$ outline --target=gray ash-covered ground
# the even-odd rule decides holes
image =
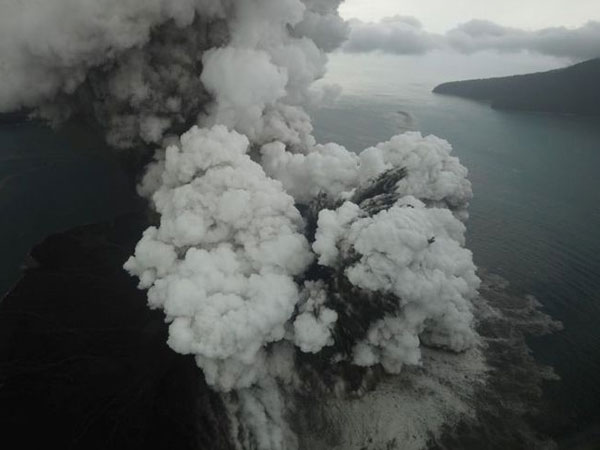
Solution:
[[[407,367],[398,375],[389,376],[378,370],[371,371],[369,380],[358,389],[347,385],[351,393],[326,391],[316,405],[311,395],[299,395],[295,426],[302,442],[301,448],[349,450],[403,450],[427,448],[432,450],[469,449],[532,449],[587,448],[557,446],[559,437],[551,427],[560,412],[551,409],[542,396],[544,384],[559,382],[552,369],[537,362],[527,344],[528,338],[554,332],[562,326],[541,311],[535,298],[515,295],[502,278],[480,271],[482,282],[479,298],[475,301],[477,329],[482,338],[480,347],[456,355],[432,347],[423,350],[423,366],[416,368]]]

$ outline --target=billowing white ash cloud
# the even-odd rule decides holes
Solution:
[[[150,197],[161,218],[159,226],[148,229],[125,268],[140,278],[140,287],[147,289],[150,306],[163,309],[170,324],[169,346],[180,353],[193,354],[211,386],[224,392],[237,392],[233,408],[249,430],[251,447],[270,449],[295,448],[293,436],[284,419],[286,393],[302,387],[300,374],[313,364],[316,371],[323,365],[342,382],[347,369],[380,366],[388,373],[398,373],[406,365],[421,365],[421,345],[460,352],[470,348],[477,342],[470,303],[479,284],[470,252],[464,248],[465,227],[461,221],[471,193],[465,170],[450,154],[450,146],[441,139],[410,133],[355,155],[335,145],[305,147],[295,154],[281,141],[271,142],[252,152],[248,137],[217,124],[211,128],[193,128],[172,145],[149,170],[141,190]]]
[[[246,137],[220,125],[209,129],[193,128],[182,136],[180,146],[169,147],[162,163],[162,184],[152,197],[156,209],[161,215],[160,226],[146,231],[136,250],[136,255],[124,267],[140,278],[140,287],[149,289],[148,295],[150,306],[163,309],[171,322],[169,345],[179,353],[195,355],[210,384],[226,391],[255,384],[260,375],[266,345],[284,339],[286,323],[290,320],[299,301],[299,289],[293,278],[304,272],[313,259],[307,240],[302,232],[303,222],[292,198],[281,187],[279,182],[266,176],[260,165],[252,161],[247,153],[249,142]]]
[[[83,1],[56,0],[39,3],[30,0],[8,3],[6,11],[19,20],[10,21],[2,13],[2,31],[13,37],[1,43],[3,84],[0,88],[0,109],[35,108],[40,115],[58,122],[71,114],[82,114],[106,129],[108,141],[121,149],[156,144],[155,158],[138,189],[158,214],[157,224],[147,229],[125,267],[148,292],[149,306],[164,310],[169,326],[169,345],[178,353],[194,355],[210,386],[222,392],[232,416],[232,434],[241,448],[292,449],[298,445],[287,419],[295,393],[308,387],[300,374],[322,374],[323,385],[338,391],[348,373],[362,374],[370,367],[397,374],[404,366],[420,366],[423,345],[460,353],[476,344],[471,303],[479,284],[470,252],[464,248],[464,226],[471,189],[466,170],[452,154],[448,142],[411,132],[355,154],[336,144],[316,144],[306,106],[316,104],[336,89],[314,90],[311,84],[325,74],[326,53],[342,43],[348,28],[337,14],[338,0],[293,0]],[[20,32],[17,25],[36,24],[32,32]]]
[[[335,48],[345,39],[346,25],[337,14],[337,1],[282,1],[275,5],[271,2],[224,0],[129,0],[121,2],[110,0],[91,1],[56,0],[44,2],[7,0],[2,6],[0,21],[0,112],[32,107],[36,114],[57,124],[74,114],[82,114],[92,119],[105,129],[108,142],[114,147],[127,148],[159,143],[164,136],[171,133],[180,134],[199,121],[205,125],[218,117],[219,122],[236,125],[259,138],[262,134],[267,139],[292,130],[299,141],[311,132],[308,118],[296,105],[319,100],[324,92],[308,92],[309,84],[324,73],[325,61],[322,50]],[[207,109],[212,94],[218,102]],[[269,115],[258,122],[256,114]],[[286,123],[292,121],[299,125],[290,128]],[[256,82],[263,77],[261,90]]]

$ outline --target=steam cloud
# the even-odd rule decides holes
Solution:
[[[337,13],[338,0],[91,0],[11,1],[2,6],[0,40],[0,111],[32,107],[38,115],[57,123],[74,114],[86,116],[105,129],[109,144],[133,151],[152,145],[158,149],[139,188],[161,219],[146,231],[124,268],[139,278],[139,288],[148,290],[149,307],[163,309],[169,324],[169,344],[176,352],[194,355],[210,386],[222,392],[231,413],[233,432],[240,448],[291,449],[298,444],[286,418],[292,391],[303,389],[302,373],[324,367],[343,385],[345,371],[379,367],[396,374],[405,366],[421,364],[421,345],[460,352],[477,344],[471,304],[479,284],[470,252],[464,248],[464,222],[472,193],[466,170],[451,153],[450,144],[438,138],[408,132],[355,155],[337,144],[316,144],[305,107],[333,94],[336,89],[314,90],[311,85],[325,73],[326,53],[344,42],[348,29]]]
[[[563,27],[548,28],[535,31],[528,31],[502,26],[485,20],[473,20],[458,26],[443,35],[427,32],[419,21],[412,17],[397,16],[383,19],[379,22],[364,22],[357,20],[351,21],[351,30],[348,41],[343,46],[344,51],[357,53],[364,52],[381,51],[387,53],[403,55],[414,55],[423,54],[436,49],[448,49],[464,53],[470,53],[487,50],[503,52],[515,52],[526,51],[551,56],[569,58],[575,60],[584,60],[600,57],[600,22],[592,21],[578,28],[570,29]]]

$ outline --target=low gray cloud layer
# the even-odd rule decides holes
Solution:
[[[503,52],[514,52],[527,51],[552,56],[569,58],[575,60],[584,60],[600,56],[600,21],[591,21],[578,28],[553,27],[535,31],[529,31],[502,26],[492,22],[480,20],[472,20],[453,29],[442,35],[426,31],[420,22],[412,17],[396,16],[377,22],[364,22],[357,20],[351,20],[351,32],[348,40],[343,47],[344,51],[356,53],[378,51],[402,55],[414,55],[423,54],[435,49],[449,49],[463,53],[471,53],[479,51],[492,50]]]
[[[350,20],[351,29],[348,41],[344,45],[343,50],[350,52],[367,52],[380,50],[387,53],[402,54],[422,54],[441,46],[443,42],[443,36],[427,32],[417,18],[404,16],[396,16],[383,19],[379,22],[364,22],[357,20]]]

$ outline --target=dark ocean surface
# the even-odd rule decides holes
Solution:
[[[131,185],[113,154],[107,151],[100,138],[91,131],[82,127],[70,126],[58,132],[37,123],[0,125],[0,290],[3,294],[19,277],[24,258],[35,244],[39,242],[47,235],[79,225],[96,222],[114,217],[129,209],[133,202]]]

